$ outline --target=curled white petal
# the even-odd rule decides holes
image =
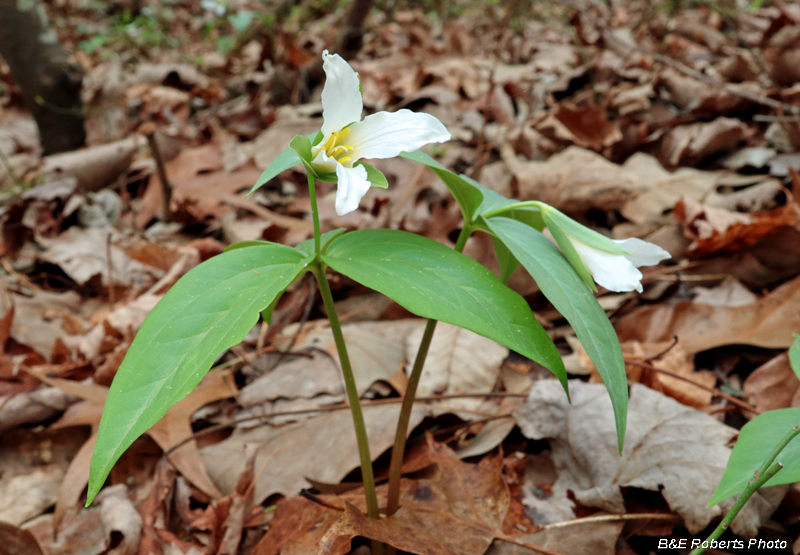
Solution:
[[[359,166],[348,168],[340,164],[336,164],[336,172],[338,180],[338,185],[335,203],[336,212],[340,217],[357,209],[360,201],[370,188],[371,184],[367,179],[367,174],[366,170],[363,166]]]
[[[630,238],[623,240],[614,240],[621,246],[630,253],[627,257],[635,267],[656,265],[663,260],[671,258],[671,254],[657,245],[645,241],[637,238]]]
[[[442,123],[432,115],[412,112],[406,108],[395,112],[381,112],[368,116],[364,120],[350,126],[347,141],[353,148],[353,159],[368,158],[375,158],[379,159],[395,157],[404,151],[414,151],[427,144],[444,142],[450,139],[450,134]]]
[[[627,255],[608,252],[588,245],[568,234],[568,236],[575,249],[596,283],[611,291],[619,292],[634,291],[642,292],[643,288],[641,284],[642,274],[636,267],[654,265],[662,260],[670,257],[669,253],[660,247],[637,238],[615,241],[628,251]]]
[[[326,49],[323,53],[323,69],[326,75],[326,79],[321,98],[323,106],[323,124],[321,130],[326,139],[332,132],[339,131],[346,126],[361,119],[363,105],[358,76],[346,61],[337,54],[329,54]]]

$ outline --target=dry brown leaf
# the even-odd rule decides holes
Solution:
[[[465,394],[484,393],[493,390],[498,378],[501,363],[508,355],[508,349],[471,331],[441,321],[436,328],[419,382],[417,395],[421,397],[444,394]],[[411,333],[406,340],[406,359],[411,365],[415,359],[424,330],[424,325],[420,323]],[[445,410],[456,411],[460,408],[474,410],[483,402],[479,399],[459,399],[436,405],[437,410]]]
[[[44,549],[36,538],[31,532],[22,529],[10,523],[0,521],[0,551],[0,555],[45,555]]]
[[[544,549],[567,555],[572,554],[585,553],[593,555],[616,555],[617,542],[625,522],[587,522],[572,526],[547,530],[534,534],[520,537],[516,539]],[[533,553],[531,549],[510,543],[501,541],[495,543],[485,555],[529,555]]]
[[[297,496],[284,499],[279,502],[276,509],[274,518],[267,534],[254,549],[251,555],[317,555],[319,551],[319,543],[325,533],[341,516],[340,512],[304,497]]]
[[[612,210],[618,209],[647,189],[635,175],[592,151],[573,146],[551,157],[546,162],[521,162],[514,156],[503,156],[512,172],[521,200],[537,199],[564,211],[583,214],[588,209]]]
[[[745,124],[738,120],[729,118],[720,117],[708,123],[696,123],[675,127],[665,136],[663,144],[664,155],[668,162],[674,166],[687,161],[695,163],[715,155],[732,151],[751,134]]]
[[[598,151],[611,146],[620,141],[622,137],[618,122],[609,122],[606,107],[602,105],[589,104],[582,106],[576,106],[567,102],[562,102],[553,110],[547,113],[545,118],[535,128],[550,139],[570,142],[578,146],[592,149]]]
[[[77,227],[72,227],[54,239],[39,238],[38,242],[46,248],[38,255],[41,260],[57,265],[80,285],[84,285],[97,275],[105,287],[115,285],[144,287],[163,275],[163,271],[135,260],[130,257],[121,246],[126,240],[123,236],[111,228],[92,228],[84,229]]]
[[[554,380],[543,380],[535,384],[526,404],[515,413],[523,434],[532,439],[549,438],[559,476],[549,500],[540,500],[531,495],[524,502],[535,511],[537,504],[559,504],[569,511],[572,506],[566,494],[569,489],[581,504],[616,513],[626,512],[621,488],[626,486],[660,491],[672,510],[681,515],[691,533],[698,533],[715,518],[726,513],[733,503],[734,498],[708,509],[705,505],[722,476],[730,455],[727,444],[738,432],[703,412],[692,409],[644,386],[635,383],[631,388],[628,424],[623,454],[619,454],[612,407],[604,386],[572,380],[570,384],[571,405],[559,383]],[[753,538],[759,527],[778,506],[786,490],[782,487],[761,489],[731,524],[735,533]]]
[[[139,145],[139,138],[125,138],[119,141],[46,157],[42,169],[44,173],[51,173],[59,176],[68,175],[73,176],[77,179],[79,190],[84,192],[97,191],[114,183],[130,166],[135,152]]]
[[[293,495],[307,485],[306,477],[325,483],[338,483],[352,470],[360,465],[350,412],[346,410],[340,410],[297,423],[275,428],[268,426],[237,432],[229,438],[215,445],[204,448],[200,452],[209,474],[223,493],[233,492],[244,463],[241,456],[248,442],[260,445],[254,464],[257,472],[254,503],[259,504],[272,494]],[[367,406],[363,409],[373,457],[377,457],[393,444],[399,405]],[[417,407],[412,413],[409,432],[429,413],[427,408]]]
[[[791,367],[787,353],[783,353],[755,369],[747,378],[744,383],[743,388],[748,401],[762,412],[784,408],[800,406],[800,382]]]
[[[788,348],[793,342],[792,331],[800,329],[800,314],[796,309],[800,299],[800,278],[796,278],[779,287],[754,303],[746,306],[730,307],[711,306],[689,301],[683,301],[673,305],[655,305],[638,310],[620,319],[615,326],[621,341],[638,341],[644,343],[668,342],[677,334],[681,346],[689,355],[723,345],[742,344],[773,348]]]
[[[786,205],[776,209],[745,214],[711,206],[703,205],[690,199],[683,199],[675,205],[674,216],[684,227],[684,234],[693,241],[687,253],[691,256],[704,256],[724,250],[738,250],[742,245],[755,243],[763,237],[776,231],[778,228],[795,224],[800,216],[800,209],[791,197]]]

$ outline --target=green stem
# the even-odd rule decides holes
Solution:
[[[312,209],[312,214],[314,230],[315,253],[319,256],[320,252],[320,237],[321,237],[318,211],[316,198],[315,183],[313,176],[308,173],[308,186],[310,201]]]
[[[785,447],[796,437],[800,434],[800,426],[795,426],[776,446],[764,462],[754,473],[754,478],[750,481],[742,494],[719,525],[705,541],[709,543],[713,540],[717,539],[721,536],[741,510],[752,495],[772,478],[784,466],[780,462],[772,464]],[[692,551],[690,555],[700,555],[707,549],[701,546]]]
[[[326,267],[320,256],[320,250],[321,236],[314,178],[309,174],[308,184],[313,220],[316,258],[313,272],[317,280],[326,311],[329,319],[341,366],[356,436],[368,515],[372,519],[378,520],[380,516],[367,431],[356,383],[343,334],[330,287],[326,275]],[[383,555],[383,544],[372,539],[371,543],[373,555]]]
[[[713,541],[718,539],[728,528],[731,523],[741,510],[752,495],[778,472],[783,468],[782,463],[778,462],[762,473],[757,479],[752,480],[720,524],[703,543],[709,544]],[[699,555],[705,552],[706,547],[701,546],[693,550],[689,555]]]
[[[534,207],[541,209],[547,205],[540,201],[522,201],[509,205],[500,207],[482,214],[480,215],[487,220],[490,218],[509,211],[521,208]]]
[[[402,472],[402,465],[409,423],[418,385],[435,329],[437,321],[429,318],[409,378],[406,390],[403,397],[390,464],[386,512],[390,516],[396,513],[399,507],[400,483]],[[462,252],[468,238],[472,230],[471,226],[464,225],[458,238],[455,248],[456,252]]]
[[[367,431],[354,376],[346,346],[330,288],[325,272],[325,265],[319,262],[317,271],[315,272],[330,323],[341,365],[356,434],[368,512],[369,517],[373,519],[380,518]]]

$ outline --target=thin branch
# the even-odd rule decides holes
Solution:
[[[542,531],[564,528],[571,526],[594,522],[607,522],[637,520],[679,520],[682,518],[678,515],[669,513],[632,513],[628,514],[608,514],[598,515],[572,520],[545,525],[540,527]]]
[[[722,397],[743,409],[761,415],[761,411],[755,407],[737,398],[725,393],[718,389],[695,382],[688,378],[679,374],[666,370],[658,368],[649,363],[629,360],[625,359],[626,364],[637,366],[656,372],[661,373],[690,384],[696,387],[712,393],[717,396]]]

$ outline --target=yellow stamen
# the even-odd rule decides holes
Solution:
[[[341,158],[337,160],[339,163],[343,163],[347,161],[350,161],[352,158],[348,156]]]

